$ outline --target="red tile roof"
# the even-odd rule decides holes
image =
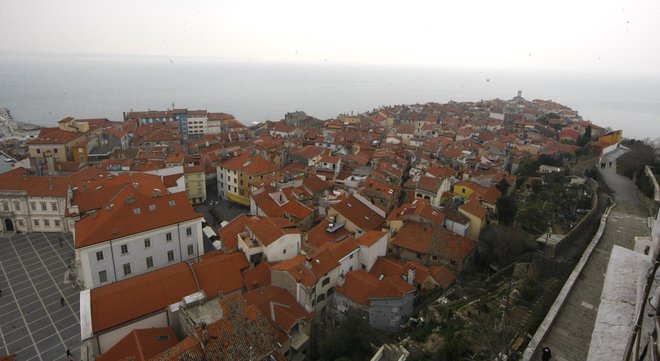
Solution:
[[[288,338],[288,334],[292,331],[292,327],[299,322],[308,323],[313,319],[314,314],[306,312],[289,292],[284,289],[272,286],[268,286],[252,290],[243,296],[247,304],[256,306],[271,324],[274,329],[278,331],[278,337],[281,344]]]
[[[256,267],[247,269],[242,272],[244,281],[245,288],[249,290],[261,287],[270,286],[271,284],[271,267],[270,263],[266,262],[260,262]]]
[[[371,209],[361,201],[356,198],[351,194],[347,199],[331,207],[331,208],[361,229],[365,231],[377,229],[384,223],[385,219]]]
[[[64,145],[78,138],[84,137],[86,133],[73,132],[69,131],[65,131],[58,128],[42,128],[38,136],[34,139],[28,141],[27,144],[30,145]]]
[[[386,276],[381,279],[362,270],[358,270],[347,273],[344,284],[336,288],[337,292],[359,304],[366,305],[370,305],[370,300],[375,299],[400,298],[407,294],[415,291],[414,287],[404,281],[399,277],[388,277]]]
[[[459,210],[466,212],[477,217],[478,218],[484,220],[488,213],[487,209],[482,206],[477,199],[473,197],[464,204],[459,207]]]
[[[245,226],[249,221],[251,217],[244,214],[240,214],[219,230],[218,234],[223,244],[223,248],[227,251],[232,251],[238,249],[238,242],[237,235],[245,230]]]
[[[368,231],[367,233],[360,237],[356,239],[357,243],[361,246],[370,247],[388,233],[386,232],[379,231],[375,230],[371,230],[373,231]]]
[[[157,196],[146,195],[130,187],[123,190],[112,200],[112,206],[109,205],[75,223],[76,235],[75,240],[76,248],[84,247],[166,226],[203,217],[204,216],[195,212],[185,193],[179,193]]]
[[[208,298],[213,298],[221,294],[229,294],[242,289],[243,283],[242,271],[250,267],[244,254],[237,252],[229,254],[223,254],[219,252],[212,252],[214,253],[205,254],[202,262],[193,263],[193,268],[200,286],[204,291]]]
[[[434,194],[438,192],[442,184],[443,179],[430,177],[426,176],[421,176],[416,186],[417,190],[426,191],[424,192],[434,193]]]
[[[326,231],[329,226],[330,222],[327,220],[322,220],[319,224],[310,229],[307,234],[307,242],[314,245],[314,246],[319,247],[328,242],[335,242],[347,238],[351,233],[343,227],[331,233]]]
[[[297,230],[288,229],[284,229],[277,223],[281,223],[276,218],[266,217],[252,217],[246,224],[246,228],[250,230],[261,244],[267,247],[268,246],[286,234],[295,233],[301,233]],[[292,225],[287,221],[286,225]]]
[[[27,191],[28,195],[33,196],[66,197],[70,178],[62,176],[27,176],[0,174],[0,190],[5,191]]]
[[[423,224],[418,222],[407,221],[395,236],[392,242],[393,245],[413,251],[418,253],[434,255],[446,259],[460,262],[476,249],[476,241],[467,238],[452,232],[438,225]]]
[[[96,361],[113,361],[131,358],[130,359],[136,361],[145,361],[176,345],[179,341],[174,331],[171,327],[158,327],[160,328],[137,329],[132,330],[128,335],[123,338],[107,351],[101,355],[96,357]]]
[[[91,290],[91,309],[93,330],[95,334],[130,321],[164,309],[170,305],[180,301],[183,297],[198,291],[191,268],[187,263],[183,262],[108,285]]]

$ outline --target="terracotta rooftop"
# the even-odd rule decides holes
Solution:
[[[39,135],[35,138],[27,142],[28,145],[63,145],[68,143],[78,138],[85,136],[86,133],[66,131],[62,130],[58,128],[41,128]]]
[[[191,268],[187,263],[183,262],[105,286],[97,288],[91,290],[91,309],[93,330],[95,334],[127,322],[164,309],[170,305],[180,301],[183,297],[198,291]]]
[[[66,197],[69,183],[69,178],[64,176],[27,176],[0,174],[0,191],[27,191],[28,195],[33,196],[62,197]]]
[[[404,296],[408,293],[414,292],[415,288],[404,281],[399,277],[392,276],[388,277],[386,276],[381,279],[377,276],[368,273],[362,270],[356,270],[346,274],[344,285],[337,286],[336,291],[355,302],[364,305],[369,305],[372,299],[377,299],[400,298]]]
[[[96,361],[112,361],[128,359],[139,361],[146,361],[156,356],[160,353],[176,345],[179,341],[174,331],[171,327],[161,327],[157,328],[134,329],[111,348],[101,355],[96,357]]]
[[[287,221],[286,223],[279,222],[280,219],[268,217],[252,217],[246,224],[246,228],[252,232],[260,243],[267,247],[268,246],[286,234],[295,233],[300,233],[300,231],[293,229],[285,229],[281,226],[291,226],[292,224]]]
[[[298,323],[309,323],[313,319],[314,314],[306,312],[303,308],[289,292],[284,289],[272,286],[267,286],[250,291],[243,295],[247,305],[252,305],[256,306],[271,324],[274,329],[278,331],[278,338],[280,343],[284,343],[288,338],[288,334],[292,331],[292,327]]]
[[[247,269],[242,272],[244,281],[244,285],[247,290],[250,290],[271,285],[271,267],[270,263],[266,262],[260,262],[256,267]]]
[[[417,222],[407,221],[404,225],[398,232],[393,239],[392,244],[418,253],[434,255],[449,260],[460,262],[476,249],[476,242],[472,240],[452,232],[438,225],[428,225]]]
[[[365,231],[377,229],[382,225],[385,219],[351,194],[347,199],[331,207],[331,208],[361,229]]]
[[[241,252],[237,252],[229,254],[223,254],[218,252],[204,254],[202,262],[193,263],[193,268],[200,286],[204,291],[208,298],[213,298],[219,295],[232,293],[241,290],[243,286],[243,282],[242,271],[249,268],[249,264],[245,256]]]
[[[172,194],[146,195],[129,187],[123,189],[113,200],[110,204],[91,215],[75,223],[76,236],[75,240],[76,248],[84,247],[166,226],[203,217],[204,216],[195,212],[185,192]]]
[[[485,219],[488,213],[487,209],[482,206],[477,199],[473,197],[465,203],[459,207],[459,211],[463,211],[475,216],[480,219]]]
[[[376,230],[371,230],[366,233],[360,237],[356,239],[357,243],[361,246],[370,247],[383,237],[387,235],[387,232],[380,231]]]

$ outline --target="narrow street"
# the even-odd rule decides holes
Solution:
[[[577,361],[586,359],[597,313],[605,275],[613,244],[632,250],[634,243],[634,236],[650,235],[647,220],[648,215],[637,195],[636,186],[630,179],[616,173],[616,158],[625,152],[619,149],[613,152],[603,159],[605,163],[605,168],[600,169],[609,187],[613,190],[616,203],[608,218],[603,236],[593,251],[580,275],[568,296],[566,302],[531,360],[540,360],[540,349],[544,346],[550,347],[553,354],[553,360],[564,361]]]

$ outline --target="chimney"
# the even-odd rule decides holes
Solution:
[[[413,285],[416,273],[415,269],[412,267],[410,267],[408,268],[407,281],[409,285]]]

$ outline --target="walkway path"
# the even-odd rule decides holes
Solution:
[[[621,150],[617,150],[608,155],[604,160],[607,166],[601,171],[609,187],[615,192],[614,196],[616,203],[607,220],[605,230],[601,239],[591,255],[568,297],[564,306],[559,313],[540,346],[550,346],[553,354],[553,360],[562,361],[575,361],[586,360],[601,294],[606,270],[613,244],[633,250],[635,236],[650,235],[647,220],[647,212],[637,196],[636,187],[631,180],[616,173],[616,158],[625,152]],[[538,351],[531,360],[541,360]]]

